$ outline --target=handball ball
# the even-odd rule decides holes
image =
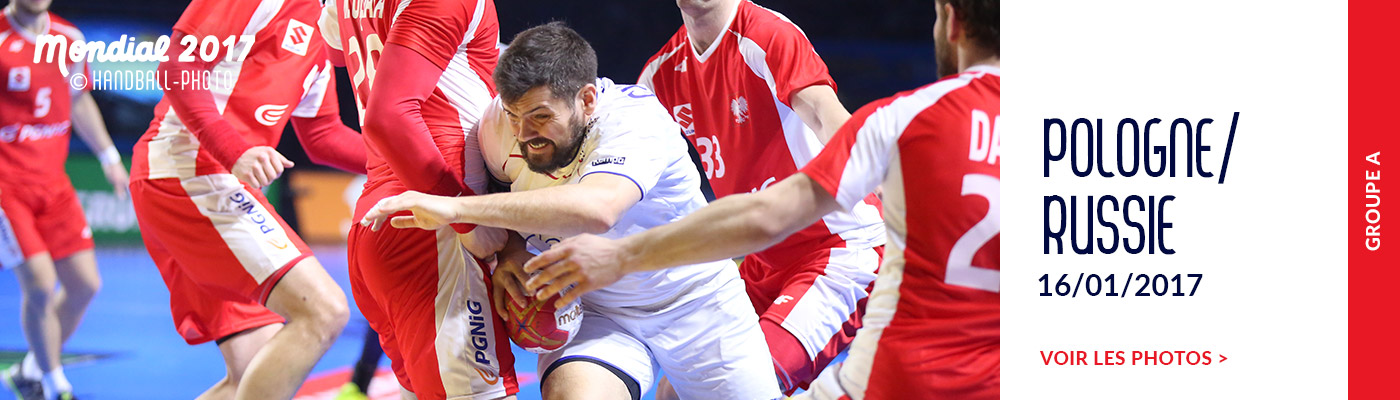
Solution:
[[[530,297],[526,306],[521,307],[507,297],[506,301],[506,325],[508,335],[518,346],[533,353],[542,354],[557,350],[569,342],[580,328],[583,310],[580,301],[576,299],[563,308],[555,308],[554,303],[567,291],[543,300]]]

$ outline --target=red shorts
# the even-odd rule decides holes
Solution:
[[[1000,292],[948,284],[933,269],[932,263],[921,258],[908,266],[912,272],[906,274],[906,260],[900,253],[892,253],[883,266],[867,300],[867,308],[859,331],[844,362],[823,371],[806,392],[793,398],[822,400],[944,399],[994,400],[1000,399]]]
[[[10,268],[35,255],[46,252],[55,260],[66,258],[77,252],[94,248],[92,235],[73,187],[66,181],[57,181],[50,185],[30,185],[24,186],[0,185],[0,268]]]
[[[144,242],[170,291],[171,309],[176,329],[190,345],[218,339],[249,329],[283,321],[281,317],[263,306],[272,289],[291,267],[312,254],[307,246],[273,210],[262,193],[245,185],[229,174],[211,174],[191,178],[133,179],[130,183],[131,194]]]
[[[866,299],[881,262],[883,247],[846,247],[843,241],[834,246],[822,245],[799,245],[772,249],[746,256],[740,268],[741,276],[746,283],[748,295],[757,312],[775,362],[775,368],[786,393],[791,394],[798,387],[806,388],[819,372],[850,344],[860,323]]]
[[[361,312],[379,335],[381,344],[401,385],[421,399],[492,399],[519,392],[504,324],[494,316],[487,267],[468,255],[451,228],[432,231],[386,227],[377,233],[356,223],[349,233],[349,269],[352,293]]]

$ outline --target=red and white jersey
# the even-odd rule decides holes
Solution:
[[[429,0],[398,1],[386,0],[336,0],[327,3],[322,20],[326,42],[344,52],[348,71],[351,76],[361,117],[365,116],[365,106],[374,88],[376,66],[385,44],[398,44],[417,52],[444,70],[433,93],[422,105],[422,117],[445,161],[461,177],[466,156],[479,159],[480,155],[464,155],[465,137],[481,118],[482,109],[494,98],[495,90],[491,76],[498,59],[499,28],[494,2],[489,0],[467,0],[463,1]],[[393,150],[375,148],[373,142],[367,141],[368,180],[360,203],[371,205],[380,198],[405,191],[404,185],[395,177],[382,153]],[[464,178],[479,188],[484,187],[487,177],[483,175]]]
[[[37,35],[18,27],[7,10],[4,20],[0,22],[0,68],[6,79],[6,87],[0,95],[0,183],[23,184],[47,184],[55,180],[67,180],[64,165],[68,152],[71,123],[70,119],[72,100],[87,88],[73,89],[58,67],[57,62],[67,62],[66,55],[55,54],[55,60],[42,59],[34,63]],[[83,39],[83,35],[70,23],[49,12],[40,16],[38,21],[44,34],[64,36],[69,43]],[[88,74],[86,63],[68,64],[70,74]]]
[[[884,215],[888,236],[884,263],[868,302],[862,330],[858,333],[843,371],[841,384],[850,393],[865,393],[852,398],[902,398],[911,391],[905,382],[928,382],[914,393],[950,395],[954,398],[996,398],[999,376],[999,335],[1000,331],[999,260],[999,160],[1000,77],[998,68],[981,66],[918,89],[880,100],[861,108],[802,172],[813,178],[846,209],[856,205],[880,184],[884,187]],[[880,371],[859,382],[847,381],[848,371],[872,371]]]
[[[231,49],[221,44],[207,81],[213,99],[223,118],[233,126],[248,145],[276,147],[290,117],[310,118],[338,112],[333,74],[324,43],[316,37],[316,22],[320,12],[320,3],[314,0],[193,0],[172,29],[178,33],[193,36],[202,43],[207,37],[222,42],[232,36],[236,42],[243,35],[253,35],[252,47],[241,41]],[[155,108],[153,122],[134,148],[132,179],[186,178],[228,172],[201,143],[180,118],[166,96]],[[179,77],[170,77],[172,88],[179,89]],[[183,89],[204,90],[201,83]]]
[[[639,84],[653,90],[699,152],[706,175],[716,196],[753,192],[764,188],[794,173],[822,150],[822,143],[792,108],[792,98],[799,90],[816,85],[835,86],[824,63],[800,29],[781,14],[747,1],[740,1],[727,26],[702,54],[697,53],[684,26],[651,59],[638,79]],[[825,216],[822,221],[790,237],[783,243],[794,243],[818,240],[830,242],[833,235],[839,235],[850,247],[879,245],[883,240],[876,199],[872,195],[870,204]]]

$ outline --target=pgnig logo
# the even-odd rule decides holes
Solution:
[[[231,87],[236,78],[232,72],[215,69],[211,71],[181,71],[181,76],[168,76],[160,71],[102,71],[89,75],[84,71],[70,71],[70,67],[87,62],[167,62],[170,58],[167,54],[171,44],[170,36],[162,35],[152,41],[137,40],[127,35],[121,35],[119,39],[111,42],[75,40],[71,41],[65,35],[45,35],[37,36],[33,62],[54,64],[74,90],[89,88],[108,90],[162,90],[174,88],[205,89],[226,85]],[[182,63],[200,60],[206,63],[242,63],[254,43],[254,35],[219,37],[186,35],[178,39],[183,49],[176,58]]]

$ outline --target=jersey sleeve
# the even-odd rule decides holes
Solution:
[[[900,134],[894,126],[882,124],[883,120],[877,113],[879,107],[890,103],[888,99],[864,106],[842,126],[819,154],[800,171],[813,179],[828,193],[834,197],[842,208],[848,210],[853,208],[882,183],[889,167],[890,157]]]
[[[386,42],[403,46],[420,54],[444,71],[473,25],[473,19],[484,6],[477,1],[418,0],[411,2],[404,8],[400,9],[388,35]]]
[[[772,76],[773,89],[776,97],[786,105],[791,106],[791,98],[797,92],[810,86],[819,85],[831,86],[835,90],[836,86],[824,62],[816,52],[804,34],[793,24],[785,22],[769,24],[773,29],[766,35],[758,36],[768,42],[762,46],[766,54],[765,63]]]
[[[688,156],[667,157],[673,155],[669,149],[677,149],[675,154],[685,154],[684,139],[675,135],[676,128],[673,122],[669,124],[653,123],[643,123],[644,120],[634,120],[619,127],[619,132],[610,134],[601,138],[597,146],[584,160],[580,170],[581,178],[596,173],[612,174],[627,178],[636,184],[643,198],[658,182],[663,172],[671,162],[682,157],[688,159]]]
[[[321,33],[322,38],[332,50],[342,50],[341,38],[339,30],[338,1],[346,1],[344,0],[329,0],[323,6],[323,11],[319,18],[317,23]]]
[[[260,1],[193,0],[186,8],[172,29],[202,39],[207,36],[212,36],[222,40],[229,36],[242,35],[252,19],[256,17],[270,20],[279,11],[275,9],[267,9],[259,10]]]
[[[333,73],[333,69],[327,61],[319,67],[313,69],[306,79],[309,84],[302,97],[292,112],[292,117],[310,118],[332,114],[338,114],[339,110]]]

